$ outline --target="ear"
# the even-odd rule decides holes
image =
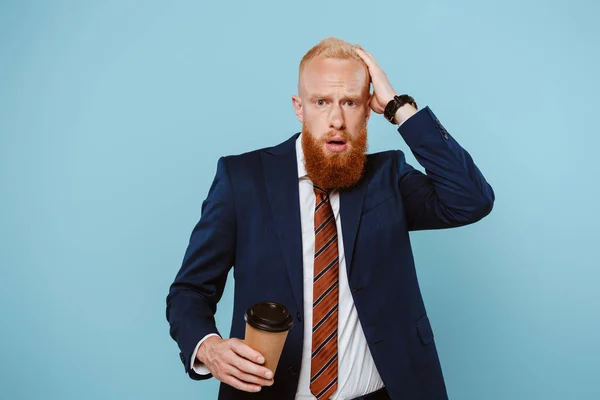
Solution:
[[[296,95],[292,95],[292,103],[298,120],[302,123],[304,122],[303,119],[303,113],[302,102],[300,97]]]
[[[369,121],[372,109],[371,108],[371,102],[373,97],[373,93],[371,93],[368,98],[367,104],[366,105],[367,109],[366,116],[366,121],[364,122],[368,122]]]

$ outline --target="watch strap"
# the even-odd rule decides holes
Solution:
[[[389,122],[393,124],[397,124],[395,117],[395,115],[398,109],[407,103],[412,105],[418,109],[417,105],[415,101],[412,97],[407,94],[403,94],[401,95],[395,95],[393,99],[387,104],[384,110],[384,116]]]

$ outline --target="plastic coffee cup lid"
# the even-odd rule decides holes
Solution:
[[[281,304],[273,302],[260,302],[247,309],[244,320],[251,326],[257,329],[268,332],[283,332],[292,328],[293,324],[293,319],[285,306]]]

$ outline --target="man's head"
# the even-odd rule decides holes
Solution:
[[[355,52],[354,48],[360,47],[335,38],[329,38],[323,40],[309,51],[302,59],[299,70],[298,95],[291,97],[298,120],[302,123],[302,144],[305,157],[305,165],[309,178],[317,185],[327,189],[349,187],[355,184],[361,177],[366,159],[367,141],[367,124],[370,114],[370,77],[367,66]]]

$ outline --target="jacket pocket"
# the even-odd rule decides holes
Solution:
[[[365,202],[362,213],[363,216],[367,214],[389,200],[394,198],[394,194],[390,194],[386,196],[379,196],[375,198],[371,199],[366,199]]]

